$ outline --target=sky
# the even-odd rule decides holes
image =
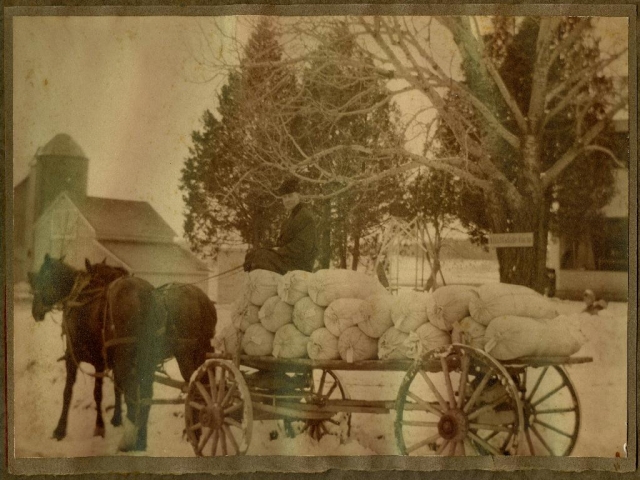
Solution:
[[[211,46],[203,43],[203,32],[214,32],[212,18],[200,17],[14,17],[13,60],[13,146],[14,186],[24,178],[36,151],[58,133],[67,133],[78,143],[90,160],[88,194],[92,196],[148,201],[178,234],[182,235],[184,205],[179,187],[180,171],[191,144],[191,132],[201,127],[200,119],[205,109],[214,110],[216,106],[216,90],[221,82],[201,81],[209,73],[198,68],[192,54],[208,47],[213,51],[222,51],[229,46],[218,37]],[[626,43],[626,19],[608,19],[600,22],[606,34],[605,44],[614,46]],[[407,116],[419,103],[414,92],[399,101]],[[233,32],[236,24],[233,16],[217,20],[224,31]],[[443,40],[442,49],[449,52],[454,48]]]

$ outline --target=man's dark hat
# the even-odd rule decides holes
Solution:
[[[295,178],[291,178],[284,181],[277,190],[276,193],[279,196],[290,194],[295,192],[299,192],[299,180]]]

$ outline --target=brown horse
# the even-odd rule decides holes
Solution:
[[[46,314],[59,304],[63,306],[63,325],[67,346],[65,355],[67,374],[63,399],[63,409],[53,436],[58,439],[65,438],[69,405],[79,363],[85,362],[93,365],[97,373],[94,390],[97,412],[94,435],[104,435],[104,424],[101,411],[102,389],[102,376],[108,367],[113,369],[116,392],[116,402],[112,424],[117,425],[121,423],[121,411],[119,399],[119,390],[124,391],[128,406],[127,417],[139,427],[139,434],[131,448],[144,449],[146,445],[146,422],[149,406],[138,401],[141,395],[151,399],[152,375],[148,375],[149,363],[159,355],[152,350],[156,345],[156,341],[136,341],[151,331],[156,331],[161,319],[154,308],[153,287],[143,280],[126,276],[126,271],[116,268],[100,272],[86,262],[88,272],[76,270],[64,263],[64,257],[58,260],[45,255],[44,263],[36,275],[29,275],[34,296],[32,313],[37,322],[43,320]],[[116,335],[125,335],[133,341],[107,349],[104,340],[106,336],[112,341]],[[105,331],[105,313],[110,305],[112,331]]]

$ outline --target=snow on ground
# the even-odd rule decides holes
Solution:
[[[118,455],[117,446],[124,428],[110,426],[114,398],[111,380],[105,380],[103,407],[107,429],[105,438],[92,437],[96,406],[93,401],[93,378],[79,372],[73,395],[66,438],[58,442],[51,437],[60,413],[65,374],[64,362],[56,360],[64,354],[59,315],[49,314],[43,322],[36,323],[31,316],[30,303],[18,299],[14,306],[14,433],[16,457],[64,457]],[[626,399],[627,303],[613,303],[598,316],[578,315],[582,308],[582,303],[553,299],[560,313],[573,314],[588,341],[577,355],[593,357],[593,363],[566,367],[580,398],[582,426],[573,455],[614,457],[617,451],[624,455],[623,446],[626,440]],[[273,421],[255,421],[248,455],[398,455],[393,427],[394,412],[383,415],[353,414],[351,437],[343,443],[335,435],[325,436],[319,443],[304,434],[290,439],[283,434],[281,422]],[[156,457],[191,457],[193,453],[191,446],[183,437],[184,409],[183,405],[156,405],[150,410],[148,451],[134,454]],[[392,372],[338,372],[352,398],[395,400],[403,374]],[[468,266],[458,270],[483,281],[493,281],[491,270],[488,276],[485,266]],[[181,396],[176,389],[157,384],[154,388],[154,398],[174,399]],[[219,305],[219,332],[230,320],[230,305]],[[174,360],[166,364],[166,371],[174,378],[181,378]],[[91,373],[92,367],[82,363],[82,369]]]

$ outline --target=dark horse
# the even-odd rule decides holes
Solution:
[[[124,391],[127,404],[127,417],[136,428],[135,437],[123,439],[120,446],[121,450],[146,449],[146,426],[152,394],[152,384],[156,365],[164,359],[175,355],[183,379],[188,381],[192,373],[206,359],[206,352],[211,351],[210,340],[213,336],[216,322],[216,311],[212,303],[202,291],[193,285],[172,284],[156,290],[144,280],[128,276],[126,270],[101,263],[93,265],[86,261],[87,272],[81,272],[47,255],[39,274],[30,278],[34,292],[33,315],[36,320],[43,320],[45,313],[62,301],[64,305],[64,324],[67,335],[67,376],[62,415],[53,437],[60,439],[65,435],[69,403],[79,361],[93,364],[97,372],[102,372],[107,367],[113,369],[115,384],[115,408],[112,424],[119,425],[121,418],[120,393]],[[94,393],[98,413],[95,435],[104,435],[104,428],[100,408],[102,377],[97,375]]]
[[[104,436],[105,430],[101,407],[102,397],[103,373],[105,369],[105,359],[102,353],[102,326],[101,313],[106,301],[105,292],[107,284],[126,273],[123,269],[110,271],[108,276],[100,276],[76,270],[63,262],[63,258],[57,261],[46,254],[44,262],[38,274],[29,273],[29,278],[34,296],[32,307],[32,315],[36,321],[42,321],[47,313],[58,304],[63,303],[63,329],[66,339],[65,359],[66,379],[63,397],[63,408],[56,428],[53,433],[53,437],[59,440],[65,437],[67,425],[69,407],[80,361],[93,365],[95,372],[94,399],[96,403],[97,413],[94,431],[94,436]],[[121,408],[116,388],[116,403],[111,423],[115,426],[121,425]]]
[[[160,317],[156,309],[152,285],[142,279],[126,276],[126,271],[120,269],[112,270],[113,276],[75,270],[63,261],[46,256],[38,274],[29,276],[34,295],[32,313],[37,322],[43,320],[46,314],[58,305],[63,307],[63,331],[66,337],[65,361],[67,373],[63,401],[63,409],[53,437],[60,439],[65,437],[69,405],[79,363],[84,362],[94,365],[96,371],[94,393],[97,410],[95,435],[104,435],[104,424],[101,411],[102,389],[102,378],[107,367],[113,369],[115,388],[124,392],[127,403],[127,417],[139,430],[134,444],[123,449],[146,449],[146,422],[150,405],[139,399],[151,397],[152,381],[157,344],[152,336],[147,342],[149,332],[158,332]],[[118,337],[127,341],[107,351],[104,339],[113,340]],[[116,402],[112,424],[119,424],[121,420],[121,411],[116,392]],[[105,313],[109,310],[109,329],[105,328]]]

